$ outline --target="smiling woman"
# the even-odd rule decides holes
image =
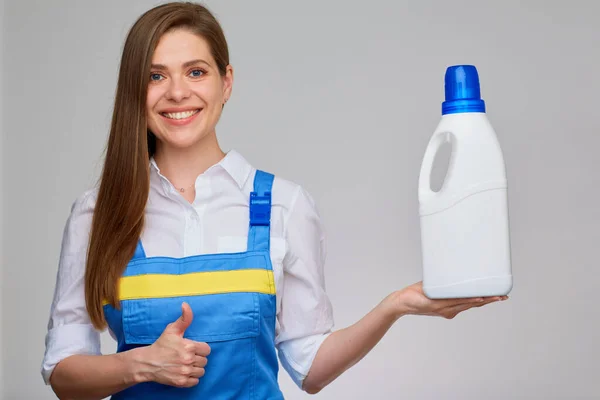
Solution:
[[[237,151],[222,152],[215,130],[233,86],[233,72],[223,31],[211,13],[202,5],[176,2],[150,9],[135,22],[127,37],[123,51],[105,163],[99,185],[83,193],[74,204],[64,232],[57,282],[48,327],[42,375],[60,398],[113,399],[283,399],[278,382],[278,359],[299,388],[315,394],[364,357],[400,317],[409,314],[433,315],[451,318],[463,311],[499,300],[501,298],[432,300],[424,296],[420,282],[387,295],[378,306],[353,325],[333,332],[332,308],[324,287],[324,266],[326,243],[321,220],[312,197],[299,185],[253,167]],[[107,328],[117,343],[116,354],[101,355],[99,332]]]
[[[220,157],[225,156],[219,149],[215,129],[224,105],[231,94],[233,79],[233,68],[223,60],[215,61],[210,46],[202,36],[185,27],[170,30],[162,36],[153,54],[146,103],[147,123],[152,139],[156,144],[154,156],[158,165],[162,166],[165,174],[169,177],[169,161],[165,154],[179,154],[179,158],[192,157],[207,151]],[[194,186],[195,176],[184,177],[181,181],[172,175],[171,181],[184,195],[189,201],[193,201],[193,194],[187,191]]]

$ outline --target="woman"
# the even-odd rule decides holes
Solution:
[[[129,32],[123,51],[107,153],[99,187],[84,193],[75,203],[65,229],[58,276],[48,329],[42,375],[60,398],[171,399],[283,399],[277,381],[279,360],[300,389],[315,394],[364,357],[400,317],[409,314],[435,315],[450,318],[465,310],[495,301],[501,298],[444,300],[432,301],[425,297],[419,283],[391,294],[355,325],[333,332],[332,312],[323,284],[324,239],[319,218],[313,200],[300,186],[252,167],[237,151],[222,152],[214,129],[232,92],[233,70],[229,63],[227,44],[219,24],[205,7],[188,3],[172,3],[159,6],[142,15]],[[118,344],[116,354],[100,355],[99,331],[107,328]]]

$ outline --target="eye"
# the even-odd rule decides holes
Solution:
[[[163,77],[160,74],[156,73],[152,73],[150,77],[150,80],[153,81],[158,81]]]
[[[205,71],[204,71],[200,69],[194,69],[196,70],[192,70],[190,73],[192,77],[199,77],[205,74]]]

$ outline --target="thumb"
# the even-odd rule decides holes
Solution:
[[[186,330],[190,325],[193,319],[193,314],[191,308],[188,303],[184,302],[182,305],[182,315],[175,321],[169,325],[168,330],[171,333],[177,334],[183,336]]]

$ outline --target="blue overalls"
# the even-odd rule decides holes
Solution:
[[[208,343],[211,349],[204,375],[197,386],[190,388],[181,388],[150,382],[135,385],[111,397],[116,400],[129,399],[260,400],[284,399],[277,382],[278,364],[275,347],[276,296],[274,278],[270,256],[270,222],[273,175],[257,170],[254,182],[254,189],[250,196],[250,213],[247,252],[199,255],[181,258],[159,257],[147,257],[140,242],[119,283],[120,310],[104,304],[105,318],[118,343],[117,353],[155,342],[169,323],[173,322],[181,316],[181,303],[187,301],[193,312],[193,321],[184,334],[185,338]]]

